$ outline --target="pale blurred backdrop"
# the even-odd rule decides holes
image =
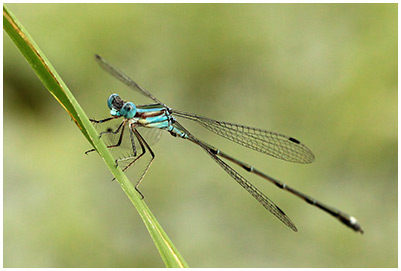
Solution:
[[[331,217],[262,179],[237,169],[286,212],[300,230],[295,234],[261,206],[197,146],[165,133],[153,147],[157,157],[141,185],[147,204],[191,267],[397,267],[397,4],[6,4],[27,30],[69,87],[89,117],[100,119],[108,116],[107,97],[114,92],[138,104],[152,102],[127,88],[100,69],[92,58],[97,52],[126,73],[170,107],[219,119],[276,131],[299,139],[315,153],[316,161],[308,165],[288,163],[249,150],[221,138],[191,122],[181,122],[198,137],[298,189],[356,217],[365,231],[364,235],[352,231]],[[5,267],[164,267],[163,263],[141,219],[97,154],[87,156],[83,153],[91,147],[65,111],[46,90],[10,39],[3,30],[4,108],[4,195],[3,256]]]

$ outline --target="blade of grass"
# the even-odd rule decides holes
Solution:
[[[27,32],[12,13],[3,5],[3,27],[42,82],[49,91],[63,107],[71,117],[89,142],[91,143],[105,162],[111,172],[119,183],[125,193],[137,210],[140,215],[164,262],[167,267],[189,267],[167,235],[159,224],[154,216],[136,191],[131,183],[119,167],[115,168],[115,161],[105,145],[100,139],[98,133],[91,123],[83,110],[56,71]]]

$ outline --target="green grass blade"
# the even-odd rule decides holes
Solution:
[[[115,161],[105,145],[100,139],[99,135],[78,103],[63,81],[28,33],[9,10],[3,5],[3,27],[42,82],[50,92],[69,114],[88,141],[92,144],[104,161],[124,191],[139,213],[164,262],[167,267],[188,267],[185,261],[173,244],[145,203],[141,199],[131,183],[119,167],[115,168]]]

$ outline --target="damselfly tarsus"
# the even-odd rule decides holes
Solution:
[[[221,159],[225,159],[241,167],[247,171],[255,174],[273,183],[280,188],[285,190],[328,213],[355,231],[363,233],[362,228],[355,218],[335,208],[329,206],[293,188],[245,163],[198,139],[180,124],[175,117],[180,117],[194,121],[213,132],[234,142],[259,152],[287,161],[299,163],[311,163],[314,159],[314,155],[306,146],[296,139],[281,134],[260,129],[216,120],[190,113],[175,110],[167,106],[150,93],[141,87],[125,74],[112,66],[100,56],[96,54],[95,59],[103,69],[136,91],[153,100],[155,104],[137,105],[131,102],[125,101],[117,94],[112,94],[107,101],[111,117],[101,120],[90,120],[95,123],[102,123],[119,118],[124,119],[115,131],[109,130],[105,131],[100,134],[119,134],[118,143],[108,146],[108,148],[119,147],[123,140],[125,127],[128,127],[132,150],[131,156],[116,160],[116,165],[123,160],[130,161],[123,169],[124,172],[148,151],[152,158],[134,187],[143,198],[143,196],[138,187],[152,163],[155,156],[153,151],[137,129],[139,127],[162,129],[168,131],[171,135],[191,141],[200,147],[236,181],[263,206],[292,230],[297,231],[296,226],[284,212],[258,189],[225,162]],[[135,139],[139,143],[140,151],[136,148]],[[86,152],[87,153],[94,151],[93,149]]]

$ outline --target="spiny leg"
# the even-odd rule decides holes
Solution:
[[[120,117],[109,117],[111,118],[101,119],[103,120],[88,119],[92,122],[98,124],[99,124],[115,119]],[[123,123],[121,123],[118,128],[114,133],[117,134]],[[95,149],[91,149],[85,152],[85,154],[87,154],[91,152],[95,151]],[[105,133],[109,133],[109,131],[105,131],[100,133],[99,138]]]
[[[117,128],[115,131],[114,131],[110,129],[107,130],[102,132],[98,135],[100,135],[101,138],[103,134],[115,134],[119,133],[119,132],[121,128],[124,124],[124,120]]]
[[[125,167],[122,171],[125,171],[140,158],[146,153],[146,149],[148,149],[152,157],[148,164],[137,183],[135,186],[136,191],[141,195],[142,199],[144,199],[144,198],[143,194],[139,191],[138,187],[146,174],[152,163],[155,157],[154,153],[150,147],[144,139],[136,129],[132,127],[132,123],[130,131],[135,134],[136,138],[137,138],[142,150],[142,153]]]
[[[133,151],[134,158],[135,157],[137,156],[137,152],[135,144],[134,135],[132,131],[132,124],[129,126],[130,130],[130,135],[131,143]]]
[[[119,118],[119,116],[112,116],[114,117],[110,117],[105,119],[100,120],[90,119],[89,120],[94,123],[100,124],[114,119]]]
[[[125,121],[123,121],[118,127],[115,132],[111,131],[105,131],[100,133],[100,137],[103,135],[101,134],[110,133],[117,134],[121,128],[123,128],[120,134],[119,140],[118,140],[117,144],[113,145],[112,145],[107,146],[107,148],[111,148],[118,147],[121,145],[124,132],[124,128],[127,122]],[[92,149],[87,151],[84,153],[87,154],[90,152],[95,151],[95,149]]]
[[[134,135],[130,124],[129,126],[130,138],[132,146],[133,151],[133,155],[117,159],[116,160],[116,167],[117,167],[119,162],[128,160],[135,159],[134,161],[130,162],[128,166],[127,166],[122,170],[124,171],[130,166],[137,160],[146,152],[141,142],[139,142],[141,146],[142,150],[142,152],[137,158],[137,152],[135,144]]]

